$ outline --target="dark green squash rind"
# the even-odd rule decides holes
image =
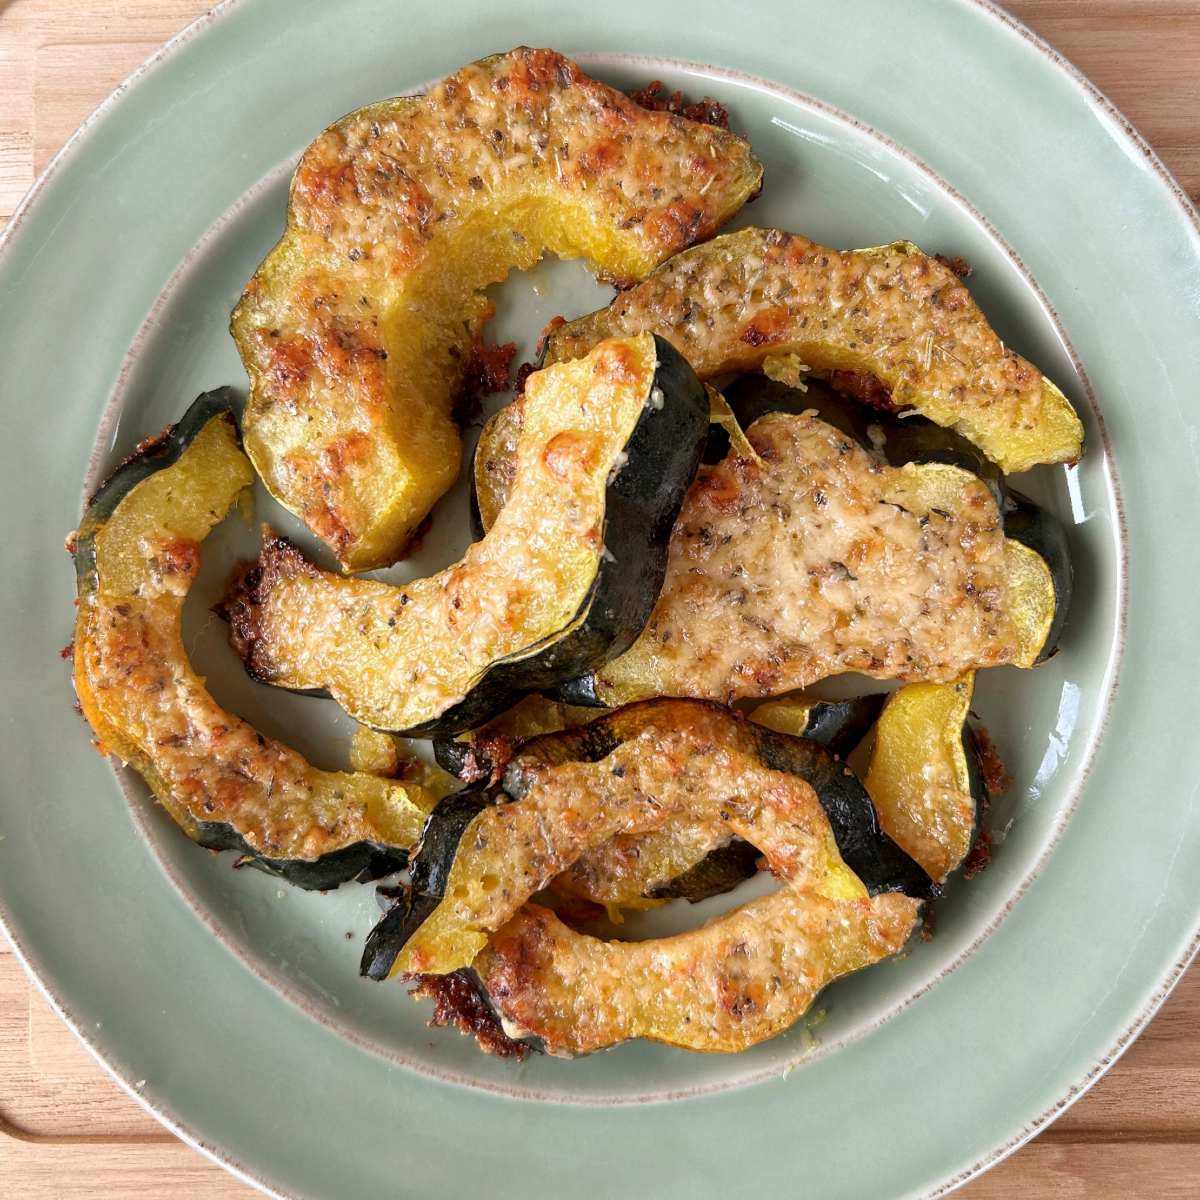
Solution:
[[[757,873],[762,852],[750,842],[735,836],[730,842],[709,852],[699,863],[674,879],[645,893],[651,899],[685,899],[693,903],[729,892]]]
[[[466,828],[480,811],[506,798],[498,787],[480,787],[451,794],[439,802],[424,824],[420,840],[410,853],[410,885],[368,934],[360,964],[360,975],[377,980],[387,979],[402,948],[441,900],[460,840]]]
[[[98,588],[94,539],[115,513],[122,500],[141,482],[178,462],[193,440],[215,418],[224,417],[236,429],[232,408],[234,389],[225,386],[201,394],[189,407],[180,421],[146,442],[111,473],[90,500],[75,537],[74,558],[79,596],[92,595]],[[329,890],[349,881],[368,882],[404,868],[408,860],[407,851],[370,842],[359,842],[325,854],[312,861],[273,858],[253,849],[231,824],[197,821],[184,809],[160,801],[185,834],[200,846],[213,851],[234,850],[241,856],[238,865],[251,866],[305,890]],[[148,781],[158,779],[158,787],[150,786],[153,793],[170,791],[151,761],[138,754],[129,763]]]
[[[226,386],[203,393],[194,400],[178,423],[168,426],[156,437],[145,441],[106,478],[91,498],[75,536],[74,560],[77,579],[77,591],[80,596],[97,591],[94,538],[111,517],[123,499],[140,483],[152,475],[175,464],[203,428],[215,417],[227,414],[229,422],[237,427],[232,415],[233,389]]]
[[[708,394],[684,358],[667,341],[654,336],[658,364],[646,396],[659,388],[665,400],[659,410],[647,403],[624,447],[625,461],[606,486],[604,552],[591,588],[573,619],[576,628],[548,635],[542,642],[491,663],[465,697],[434,718],[400,730],[384,730],[412,737],[449,737],[476,728],[533,692],[544,691],[584,670],[588,672],[625,652],[637,639],[649,619],[665,578],[671,533],[700,462],[709,423]],[[253,634],[239,623],[236,605],[249,586],[249,572],[223,604],[232,622],[238,649],[251,676],[270,683],[253,667]]]
[[[888,698],[887,693],[871,693],[841,701],[822,701],[813,705],[803,736],[825,746],[843,761],[860,743],[877,720]]]

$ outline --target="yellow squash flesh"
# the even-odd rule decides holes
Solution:
[[[254,479],[251,465],[240,449],[231,417],[226,412],[207,421],[175,462],[135,484],[108,516],[98,515],[98,503],[79,530],[81,553],[94,546],[94,572],[82,576],[75,636],[75,683],[81,706],[103,749],[137,768],[165,808],[190,835],[204,842],[216,825],[233,828],[251,851],[271,861],[310,862],[361,841],[399,849],[412,846],[437,799],[424,789],[362,773],[333,773],[316,770],[292,749],[266,738],[216,704],[189,663],[180,632],[180,618],[186,594],[200,565],[200,543]]]
[[[1022,472],[1039,463],[1076,462],[1082,451],[1082,425],[1067,399],[1037,368],[1004,346],[954,272],[908,242],[842,253],[782,231],[746,228],[684,251],[603,309],[557,328],[550,337],[547,362],[579,356],[599,339],[649,330],[673,342],[701,378],[760,370],[769,360],[794,355],[813,370],[863,371],[889,386],[894,405],[910,406],[940,425],[955,428],[1007,472]]]
[[[247,451],[271,492],[330,546],[348,572],[382,567],[397,559],[436,499],[446,491],[460,470],[461,440],[452,416],[482,324],[495,309],[482,289],[536,263],[543,253],[584,258],[607,279],[635,282],[676,251],[710,235],[759,189],[762,169],[744,140],[722,129],[641,108],[552,51],[521,49],[467,66],[423,97],[386,100],[351,114],[323,133],[307,150],[293,179],[286,234],[257,271],[232,317],[232,331],[251,381],[244,426]]]
[[[880,717],[865,786],[877,811],[883,830],[939,883],[964,859],[971,847],[977,814],[963,741],[963,730],[973,694],[974,672],[951,684],[907,684],[890,698]]]
[[[435,575],[398,587],[372,580],[348,579],[315,567],[284,542],[268,540],[252,585],[227,605],[241,651],[254,677],[291,689],[326,689],[354,719],[381,730],[414,730],[437,720],[479,688],[490,686],[485,676],[499,663],[528,659],[587,620],[593,590],[605,556],[606,488],[643,413],[658,364],[652,337],[608,341],[586,358],[534,374],[528,382],[512,497],[483,541],[471,546],[461,561]]]

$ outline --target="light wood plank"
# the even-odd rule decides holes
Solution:
[[[12,1139],[0,1138],[0,1191],[6,1200],[165,1200],[261,1200],[261,1193],[240,1181],[181,1142],[164,1145],[33,1145]]]
[[[1195,1200],[1200,1188],[1200,1146],[1192,1144],[1084,1145],[1061,1145],[1037,1140],[954,1194],[965,1200]]]

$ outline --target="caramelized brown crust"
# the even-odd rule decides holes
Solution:
[[[666,263],[642,283],[616,297],[611,306],[552,331],[547,361],[577,357],[601,338],[650,330],[673,342],[702,378],[759,370],[769,358],[796,353],[809,367],[850,373],[841,380],[881,400],[898,409],[911,406],[942,425],[953,426],[1009,472],[1026,470],[1038,462],[1074,462],[1081,453],[1082,427],[1066,399],[1031,363],[1004,347],[953,270],[907,243],[842,253],[782,231],[746,228],[692,248]],[[879,379],[883,389],[865,389],[862,374]]]
[[[263,735],[219,706],[190,665],[179,625],[184,602],[200,564],[200,540],[234,503],[241,488],[253,480],[250,465],[238,448],[231,418],[211,420],[174,464],[148,477],[132,489],[95,533],[95,583],[82,588],[75,637],[75,683],[81,705],[104,750],[136,766],[162,803],[193,838],[209,844],[223,827],[236,832],[247,849],[273,860],[310,863],[360,842],[402,848],[411,846],[436,798],[425,789],[360,773],[333,773],[316,770],[296,751]]]
[[[884,893],[869,900],[837,901],[785,888],[749,903],[700,928],[681,935],[633,943],[607,942],[571,931],[547,909],[530,904],[493,935],[475,965],[511,1035],[538,1035],[551,1055],[582,1055],[636,1036],[700,1051],[736,1052],[782,1032],[805,1013],[820,990],[832,980],[900,951],[917,922],[921,902],[896,893]]]
[[[1006,542],[994,501],[984,485],[968,473],[938,465],[891,467],[812,415],[770,414],[747,431],[757,459],[729,456],[716,466],[702,468],[674,530],[667,578],[649,625],[631,651],[596,671],[597,695],[610,705],[656,694],[703,697],[724,703],[801,688],[829,675],[853,670],[875,678],[950,682],[971,668],[1019,661],[1022,643],[1010,617],[1006,582]],[[926,488],[930,480],[942,494],[931,497]]]
[[[491,301],[481,291],[516,267],[528,270],[546,250],[565,258],[584,256],[602,274],[625,283],[640,279],[671,254],[710,235],[760,187],[761,169],[745,141],[722,129],[666,112],[648,112],[553,51],[521,48],[465,67],[422,97],[387,100],[357,111],[325,131],[306,151],[293,180],[286,235],[258,270],[233,315],[232,329],[252,383],[244,423],[247,450],[271,492],[329,544],[347,570],[364,570],[391,563],[460,468],[461,442],[451,413]]]
[[[815,889],[832,896],[866,895],[864,886],[843,862],[823,807],[809,784],[796,775],[767,767],[751,747],[738,722],[722,709],[691,707],[687,725],[677,728],[677,706],[666,704],[640,715],[638,731],[597,762],[549,762],[518,756],[509,771],[519,768],[525,792],[521,800],[488,808],[476,816],[461,838],[441,903],[407,943],[394,970],[415,973],[445,973],[469,965],[486,942],[486,934],[507,921],[525,901],[589,850],[618,834],[650,833],[683,813],[706,827],[718,821],[762,850],[773,871],[798,891]]]

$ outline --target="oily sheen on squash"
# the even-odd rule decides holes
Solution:
[[[556,690],[557,699],[609,707],[654,695],[696,696],[725,703],[803,688],[830,675],[852,670],[882,680],[948,682],[977,667],[1007,664],[1034,666],[1056,619],[1056,595],[1050,570],[1034,550],[1006,536],[991,491],[972,474],[944,463],[889,465],[813,414],[771,413],[757,420],[746,433],[757,454],[752,461],[731,454],[714,467],[702,467],[677,522],[663,591],[643,635],[626,655]]]
[[[963,679],[947,684],[918,683],[904,686],[890,697],[878,721],[866,784],[883,829],[939,883],[964,860],[974,841],[985,796],[979,772],[973,768],[967,721],[975,676],[969,672]]]
[[[656,831],[639,834],[620,832],[603,844],[586,852],[549,886],[558,893],[577,896],[606,906],[614,918],[621,907],[644,907],[643,897],[700,899],[727,891],[756,872],[760,854],[718,819],[703,820],[688,810],[667,819]],[[827,812],[854,812],[848,827],[868,827],[871,819],[870,808],[855,781],[848,780],[840,760],[861,741],[884,705],[885,696],[872,695],[839,702],[814,701],[790,697],[760,705],[749,718],[753,724],[788,735],[788,770],[801,776],[812,786]],[[704,706],[697,707],[685,701],[673,707],[661,701],[644,710],[649,713],[675,713],[680,721],[712,723],[728,739],[726,725]],[[859,857],[842,833],[838,841],[853,868],[862,872],[869,886],[895,882]],[[775,765],[783,761],[778,749],[749,730],[742,731],[743,746],[753,746],[760,762],[765,754]]]
[[[451,735],[477,726],[525,695],[590,668],[631,646],[645,624],[665,574],[669,533],[697,466],[708,427],[708,396],[685,361],[667,342],[645,335],[601,343],[585,358],[536,373],[527,381],[515,481],[507,506],[483,541],[474,544],[460,562],[439,574],[400,587],[322,572],[281,539],[268,536],[260,563],[245,571],[223,607],[232,624],[235,645],[255,679],[296,690],[326,689],[355,719],[374,728],[423,735]]]
[[[711,235],[760,189],[762,169],[745,140],[722,129],[664,112],[648,112],[552,50],[520,48],[467,66],[422,96],[388,99],[355,112],[332,125],[307,149],[293,179],[285,235],[256,272],[232,316],[232,331],[251,381],[244,426],[247,451],[270,491],[329,545],[348,572],[382,567],[399,558],[421,521],[458,475],[463,447],[452,416],[482,324],[495,309],[482,290],[549,252],[564,258],[584,257],[602,277],[626,284],[643,278],[668,256]]]
[[[190,666],[179,629],[183,603],[200,565],[200,543],[254,479],[250,463],[240,449],[230,409],[230,389],[202,394],[178,425],[119,467],[95,496],[74,539],[79,603],[75,634],[75,684],[81,706],[102,748],[136,768],[187,835],[207,849],[239,849],[255,865],[304,888],[327,889],[349,879],[376,878],[402,867],[436,798],[427,789],[363,773],[333,773],[316,770],[291,748],[263,736],[216,704]]]
[[[760,370],[769,360],[794,355],[811,369],[866,373],[890,390],[890,405],[911,408],[971,440],[1007,473],[1024,471],[1039,463],[1075,462],[1082,453],[1082,425],[1067,399],[1037,368],[1003,345],[956,274],[906,241],[843,254],[784,231],[749,227],[686,250],[658,268],[644,282],[619,294],[609,307],[556,328],[549,337],[546,362],[579,356],[599,339],[651,330],[673,343],[703,378]]]

